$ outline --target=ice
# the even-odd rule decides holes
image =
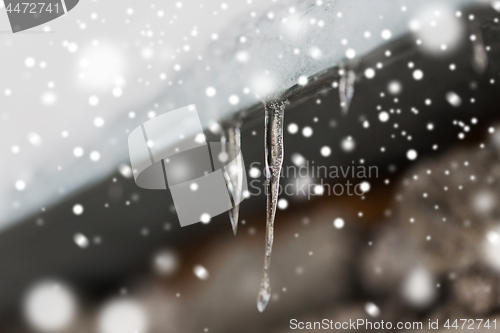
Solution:
[[[284,152],[283,131],[284,114],[286,102],[271,102],[266,105],[265,124],[265,152],[266,174],[266,193],[267,197],[266,218],[266,237],[264,267],[257,302],[257,307],[260,312],[264,311],[270,298],[270,285],[269,272],[274,236],[274,225],[276,210],[278,203],[279,184],[283,161]]]
[[[354,70],[344,65],[341,71],[341,77],[339,83],[339,92],[340,104],[343,114],[347,114],[351,104],[354,95],[355,87],[356,75]]]
[[[221,137],[222,149],[222,153],[227,155],[227,161],[230,163],[228,168],[223,168],[223,175],[225,179],[228,190],[233,200],[233,207],[229,211],[229,215],[234,235],[236,236],[239,216],[239,203],[241,202],[243,190],[243,172],[244,172],[242,155],[240,154],[241,140],[241,134],[240,132],[241,122],[234,122],[226,129],[225,129]]]
[[[243,189],[243,165],[242,154],[240,154],[241,144],[241,134],[240,132],[241,122],[236,122],[227,130],[229,147],[233,148],[229,150],[229,161],[235,161],[235,168],[229,169],[229,176],[233,191],[232,196],[235,203],[233,208],[229,212],[230,219],[234,235],[235,233],[236,236],[239,216],[239,204],[236,204],[241,201]]]

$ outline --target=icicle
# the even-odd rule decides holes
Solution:
[[[232,200],[233,207],[235,206],[234,203],[234,198],[235,192],[232,180],[230,175],[227,171],[226,168],[221,168],[222,171],[230,197]],[[227,149],[227,139],[225,131],[223,131],[221,137],[221,153],[223,153],[228,154],[228,160],[231,160],[230,159]],[[231,219],[231,223],[233,226],[233,223]],[[230,152],[233,149],[229,149]],[[234,231],[234,225],[233,227],[233,233]],[[230,219],[231,217],[231,212],[230,214]]]
[[[472,66],[475,72],[479,74],[483,74],[486,70],[488,65],[488,57],[485,48],[483,40],[482,33],[479,27],[475,26],[472,29],[473,34],[472,34],[471,38],[473,45],[473,50]]]
[[[346,114],[350,107],[352,100],[354,94],[355,88],[356,75],[354,70],[345,66],[347,65],[342,65],[340,71],[339,91],[340,103],[343,113]]]
[[[274,235],[274,222],[278,199],[280,175],[281,175],[284,151],[283,140],[283,129],[284,113],[286,102],[270,102],[265,109],[265,150],[267,207],[266,216],[266,241],[264,265],[263,273],[257,300],[257,307],[260,312],[264,311],[268,303],[271,296],[271,291],[269,275],[269,271]]]
[[[227,131],[228,141],[230,149],[229,150],[229,160],[236,164],[236,168],[231,168],[229,175],[229,181],[232,186],[232,195],[234,202],[233,208],[229,211],[229,215],[234,234],[236,236],[239,216],[239,202],[241,201],[243,185],[243,168],[242,155],[240,154],[241,148],[241,135],[240,131],[241,123],[235,122]]]
[[[257,302],[257,307],[259,312],[263,313],[270,299],[271,295],[271,290],[270,281],[268,273],[268,269],[264,268],[263,273],[261,280],[260,285]]]

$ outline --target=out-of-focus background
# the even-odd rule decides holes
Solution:
[[[500,314],[500,141],[498,85],[500,78],[500,2],[496,1],[302,1],[85,1],[58,19],[24,32],[12,34],[4,7],[0,1],[0,122],[2,130],[0,188],[0,332],[95,332],[99,333],[212,332],[289,332],[291,318],[302,322],[358,320],[425,323],[429,320],[489,319],[491,327]],[[222,131],[237,120],[242,123],[242,149],[251,195],[242,202],[237,236],[233,235],[227,213],[212,218],[210,223],[180,227],[169,191],[142,190],[135,184],[128,158],[127,137],[132,129],[155,116],[195,102],[208,141],[220,141]],[[270,271],[272,295],[264,314],[257,311],[256,298],[263,266],[265,229],[264,104],[276,99],[287,99],[284,128],[285,155],[283,185],[290,189],[279,196],[273,255]],[[348,184],[361,184],[362,195],[339,193]],[[369,175],[340,171],[349,168],[377,170]],[[346,112],[340,107],[352,91],[352,102]],[[174,146],[173,128],[165,128],[165,135]]]

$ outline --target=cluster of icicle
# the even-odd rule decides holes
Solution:
[[[264,266],[257,299],[257,307],[260,312],[264,311],[271,297],[271,288],[269,272],[274,236],[274,224],[278,200],[279,184],[282,168],[284,153],[283,130],[286,101],[274,101],[265,104],[265,167],[267,206],[266,211],[266,226]],[[341,111],[346,114],[350,107],[354,94],[357,77],[354,68],[341,64],[339,72],[340,76],[338,86]],[[473,31],[477,37],[473,42],[472,49],[473,53],[472,60],[472,66],[477,73],[484,73],[488,64],[488,60],[480,30],[476,27]],[[238,158],[237,162],[239,171],[235,174],[225,175],[229,190],[238,198],[241,198],[242,180],[242,164],[241,155],[238,156],[230,156],[231,160]],[[227,139],[229,143],[241,148],[240,123],[236,123],[227,130],[222,139],[225,143]],[[235,206],[229,213],[234,233],[236,235],[239,213],[239,206]],[[238,149],[231,149],[230,151],[237,154]]]
[[[257,307],[260,312],[264,311],[271,297],[271,287],[270,283],[269,272],[274,236],[274,224],[278,200],[279,185],[283,162],[284,153],[283,130],[286,101],[274,101],[265,104],[265,166],[266,188],[267,203],[266,212],[266,229],[264,266],[257,299]],[[229,127],[222,135],[221,141],[228,144],[228,148],[229,154],[234,154],[228,158],[237,162],[237,172],[224,173],[227,186],[233,198],[239,202],[242,194],[243,171],[241,154],[238,153],[241,146],[241,136],[240,131],[241,123],[238,122]],[[344,70],[344,74],[341,79],[339,86],[341,105],[345,113],[349,106],[354,93],[354,86],[355,76],[353,70]],[[230,219],[234,234],[236,235],[239,215],[239,205],[235,205],[229,212]],[[235,145],[237,149],[232,149],[231,145]]]
[[[257,307],[260,312],[264,311],[271,297],[271,287],[269,275],[269,270],[274,239],[274,224],[278,200],[279,184],[282,169],[284,153],[283,130],[286,101],[274,101],[266,104],[265,111],[265,148],[266,194],[267,198],[266,221],[265,251],[264,266],[257,299]],[[341,106],[344,113],[347,113],[354,94],[354,87],[356,76],[354,71],[344,67],[341,71],[341,76],[339,84],[339,90]]]

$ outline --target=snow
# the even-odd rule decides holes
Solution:
[[[67,47],[62,46],[61,34],[53,36],[54,44],[49,48],[46,39],[36,35],[25,36],[24,42],[7,40],[3,47],[10,48],[0,69],[5,77],[20,77],[15,81],[0,81],[1,101],[6,110],[15,109],[17,114],[6,124],[4,150],[19,159],[4,164],[8,165],[0,176],[1,226],[5,226],[61,199],[54,195],[62,183],[67,194],[100,181],[128,162],[127,132],[147,120],[145,115],[151,113],[157,115],[191,104],[197,105],[203,127],[222,122],[233,114],[278,97],[298,82],[346,61],[355,61],[381,45],[395,40],[411,31],[408,23],[435,1],[385,0],[346,0],[324,1],[319,5],[309,1],[292,1],[266,8],[270,1],[255,1],[255,7],[232,4],[207,29],[200,25],[207,13],[180,1],[176,11],[186,20],[172,30],[167,17],[159,18],[156,10],[148,17],[138,20],[137,8],[122,9],[124,28],[109,36],[109,40],[89,40],[86,31],[93,31],[96,20],[75,23],[74,19],[54,21],[50,29],[56,31],[85,27],[82,37],[66,43]],[[27,98],[22,88],[26,86],[25,76],[19,74],[19,66],[29,74],[37,85],[44,87],[36,96],[46,92],[47,82],[53,82],[45,108],[51,110],[49,115],[38,110],[42,102],[39,98]],[[141,51],[154,40],[170,40],[170,36],[178,43],[154,48],[144,56]],[[477,1],[469,0],[442,0],[452,12]],[[98,19],[116,14],[114,6],[103,3]],[[22,176],[30,185],[23,191],[17,191],[11,183]],[[97,148],[101,154],[99,162],[78,157]],[[179,138],[166,127],[162,142],[174,144]],[[138,36],[140,31],[142,46],[138,49],[128,44],[131,36]],[[183,52],[181,56],[161,58],[162,53],[177,48]],[[103,52],[114,55],[97,66],[91,60],[102,57]],[[105,127],[98,128],[103,122],[93,123],[97,116],[106,119]],[[64,167],[60,171],[46,166],[53,162]],[[184,55],[201,56],[196,60],[184,61]],[[12,201],[20,202],[22,209],[11,209]],[[142,32],[146,20],[151,20],[151,29]],[[185,135],[194,134],[195,128],[187,125]],[[166,30],[152,23],[161,18]],[[375,70],[368,70],[365,75],[369,78],[375,76]],[[72,135],[64,140],[59,134],[63,131]],[[207,41],[196,40],[207,33]],[[425,79],[419,73],[416,68],[416,78]],[[23,47],[31,53],[20,54]],[[181,36],[189,36],[189,45]],[[61,59],[56,64],[48,59]],[[27,154],[28,147],[34,151]]]

